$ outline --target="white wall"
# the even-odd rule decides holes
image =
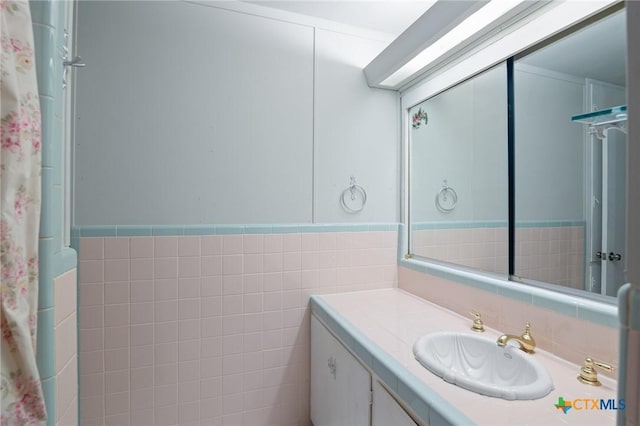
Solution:
[[[75,225],[239,223],[310,223],[316,215],[316,222],[373,221],[385,222],[398,221],[398,154],[397,103],[395,94],[367,88],[361,68],[385,46],[379,42],[316,29],[312,27],[188,2],[80,2],[78,9],[78,51],[88,65],[78,73],[76,113],[75,160]],[[339,210],[338,197],[352,173],[367,190],[371,202],[356,218]],[[362,120],[364,113],[373,117],[366,127]]]
[[[316,33],[317,60],[316,79],[315,188],[315,221],[321,222],[367,221],[394,220],[398,217],[400,197],[398,193],[399,183],[400,133],[399,122],[400,106],[396,92],[368,88],[362,69],[384,48],[386,44],[319,29]],[[339,202],[339,197],[347,186],[351,175],[356,179],[356,183],[364,188],[368,195],[366,207],[359,214],[346,216]],[[360,206],[356,202],[352,207]]]

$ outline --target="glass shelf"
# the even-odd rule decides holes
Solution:
[[[571,117],[572,121],[589,124],[594,126],[617,123],[627,120],[627,106],[623,105],[606,109],[583,114],[578,115]]]

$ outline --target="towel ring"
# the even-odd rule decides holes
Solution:
[[[367,200],[367,196],[366,192],[363,187],[360,186],[355,183],[355,179],[352,175],[350,178],[350,185],[342,193],[340,197],[340,202],[342,207],[346,212],[350,214],[354,214],[362,211],[365,205]],[[361,203],[359,207],[353,208],[349,206],[346,198],[344,198],[348,196],[353,203],[356,200],[358,193],[361,199]]]
[[[436,194],[435,199],[435,203],[438,210],[443,213],[448,213],[454,210],[457,204],[458,199],[456,191],[452,188],[447,185],[447,180],[443,180],[442,189]],[[448,206],[442,204],[444,203],[448,203],[449,196],[451,199]]]

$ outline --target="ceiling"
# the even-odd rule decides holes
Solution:
[[[523,63],[567,74],[594,79],[620,85],[626,85],[626,25],[624,12],[620,11],[602,20],[521,59]],[[410,1],[402,0],[368,1],[363,0],[321,1],[293,0],[278,1],[264,0],[244,1],[244,2],[331,21],[388,34],[392,38],[397,37],[422,15],[437,0],[416,0]]]
[[[396,37],[414,22],[436,1],[434,0],[408,1],[401,0],[373,1],[353,1],[349,0],[339,1],[281,1],[259,0],[245,2],[329,20],[344,24],[385,33]]]

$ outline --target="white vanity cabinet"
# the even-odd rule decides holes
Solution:
[[[315,426],[367,426],[371,424],[371,375],[313,315],[311,321],[311,420]]]
[[[311,419],[314,426],[417,426],[412,419],[370,372],[367,368],[339,342],[313,314],[311,320]]]
[[[374,379],[373,386],[372,426],[417,426],[417,424],[404,410],[400,405],[378,381]]]

